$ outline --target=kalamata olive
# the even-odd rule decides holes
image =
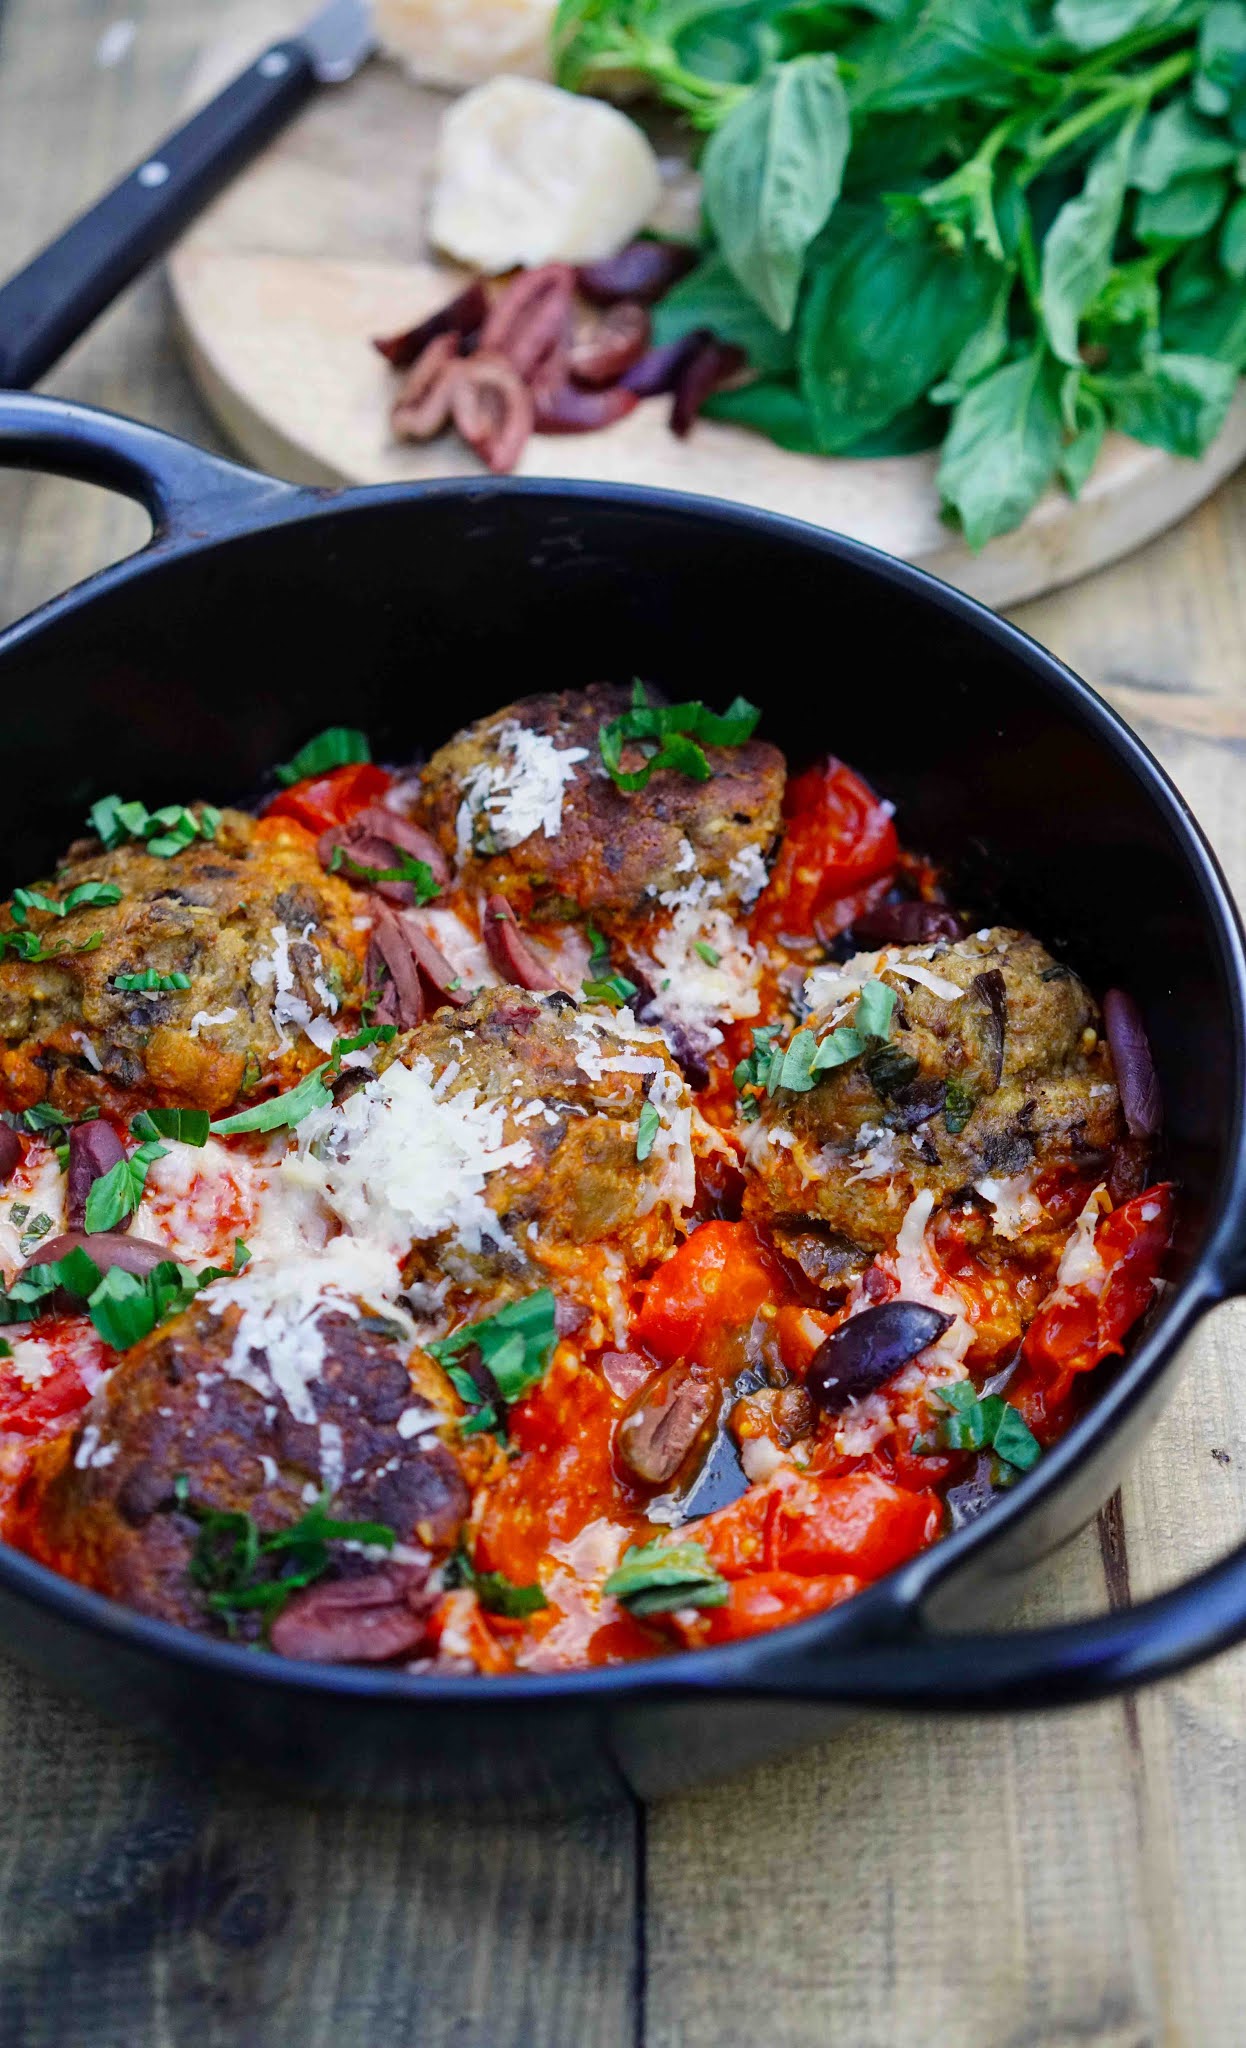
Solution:
[[[576,337],[568,350],[567,365],[572,381],[593,388],[611,385],[636,364],[646,351],[650,332],[650,319],[644,307],[634,302],[623,301],[606,311],[588,330]]]
[[[567,381],[557,386],[539,386],[534,392],[534,418],[536,431],[543,434],[565,434],[595,431],[608,426],[630,413],[638,402],[636,395],[621,383],[602,390],[586,390]]]
[[[674,1478],[710,1417],[714,1403],[714,1389],[695,1369],[682,1362],[665,1369],[646,1386],[636,1406],[621,1419],[617,1434],[618,1455],[631,1474],[646,1485],[662,1485]]]
[[[413,918],[408,917],[401,920],[404,936],[421,975],[434,996],[454,1007],[462,1007],[470,1001],[472,992],[461,987],[461,979],[432,940]]]
[[[101,1121],[94,1121],[72,1127],[69,1136],[69,1157],[67,1173],[67,1219],[72,1229],[84,1229],[87,1199],[94,1183],[126,1157],[125,1149],[112,1126]],[[132,1216],[128,1215],[114,1227],[123,1232],[129,1229]]]
[[[653,1374],[655,1369],[652,1360],[641,1353],[609,1350],[601,1353],[600,1366],[603,1377],[614,1393],[622,1400],[629,1401]]]
[[[1132,997],[1120,989],[1111,989],[1104,995],[1102,1007],[1104,1026],[1112,1056],[1122,1111],[1131,1137],[1150,1140],[1158,1134],[1162,1120],[1162,1102],[1148,1038],[1140,1009]]]
[[[446,332],[431,340],[412,366],[391,408],[390,423],[396,438],[422,443],[432,439],[446,428],[451,417],[453,389],[458,360],[458,338]]]
[[[559,986],[557,980],[531,950],[520,931],[508,902],[502,895],[492,895],[488,899],[483,920],[483,936],[492,961],[506,981],[535,992],[552,991]]]
[[[705,342],[713,338],[708,329],[698,328],[690,331],[676,340],[648,350],[621,379],[622,384],[641,398],[664,394],[674,390],[684,366]]]
[[[912,900],[878,905],[855,921],[852,932],[862,946],[871,948],[891,944],[924,944],[943,939],[954,940],[965,936],[965,925],[947,906]]]
[[[521,373],[505,355],[482,348],[473,357],[457,366],[451,393],[451,408],[455,427],[466,442],[496,474],[513,470],[533,429],[532,396]]]
[[[687,437],[705,401],[743,367],[747,359],[742,350],[712,338],[703,343],[684,363],[676,380],[669,424],[672,432],[679,438]]]
[[[986,1014],[982,1048],[990,1067],[993,1085],[998,1088],[1002,1075],[1007,1023],[1007,990],[1002,972],[998,969],[991,969],[974,977],[969,990],[984,1005]]]
[[[480,350],[506,358],[525,382],[531,382],[550,355],[564,346],[569,328],[575,278],[570,266],[554,262],[519,274],[497,297],[485,321],[480,338]]]
[[[820,1407],[832,1414],[841,1412],[852,1398],[873,1391],[949,1329],[955,1318],[918,1302],[894,1300],[851,1317],[826,1339],[815,1354],[805,1379],[806,1390]]]
[[[294,1594],[270,1626],[272,1648],[281,1656],[328,1663],[382,1663],[413,1654],[424,1641],[433,1601],[425,1589],[424,1575],[389,1566],[313,1585]]]
[[[423,1021],[425,1004],[416,961],[406,927],[396,913],[375,897],[375,916],[365,969],[370,987],[381,980],[381,967],[389,976],[375,1013],[382,1022],[392,1022],[404,1028],[411,1028]]]
[[[17,1133],[7,1124],[0,1123],[0,1185],[6,1184],[21,1163],[23,1156],[23,1148]]]
[[[426,863],[438,883],[444,885],[449,879],[449,865],[439,844],[429,833],[409,819],[383,805],[372,805],[357,814],[351,824],[363,828],[390,842],[394,848]]]
[[[167,1245],[113,1231],[89,1234],[76,1228],[44,1241],[26,1262],[24,1270],[65,1259],[73,1250],[83,1249],[102,1274],[115,1268],[140,1277],[147,1275],[159,1265],[176,1258],[172,1248]]]
[[[477,279],[440,310],[412,328],[391,337],[374,340],[373,346],[396,368],[406,368],[416,362],[432,340],[444,334],[467,335],[482,324],[489,309],[483,284]]]
[[[637,300],[647,305],[653,304],[697,263],[697,252],[682,244],[642,239],[628,245],[614,257],[580,266],[576,280],[582,294],[594,304],[609,305],[624,299]]]

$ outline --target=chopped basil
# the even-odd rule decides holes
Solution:
[[[423,905],[431,901],[441,893],[429,863],[403,854],[396,866],[383,868],[358,863],[341,845],[334,848],[329,865],[330,872],[344,872],[348,877],[374,885],[409,881],[413,884],[417,904]]]
[[[958,1135],[964,1128],[974,1109],[974,1100],[970,1093],[960,1082],[954,1080],[948,1083],[943,1112],[945,1128],[949,1135]]]
[[[177,1508],[198,1522],[199,1534],[187,1572],[211,1611],[220,1616],[231,1632],[242,1614],[257,1611],[267,1626],[282,1609],[292,1593],[320,1579],[331,1565],[330,1542],[356,1542],[393,1549],[397,1534],[388,1524],[340,1521],[329,1516],[325,1502],[316,1503],[288,1529],[263,1536],[250,1513],[209,1509],[191,1501],[187,1476],[179,1474],[173,1489]]]
[[[90,1234],[113,1231],[141,1203],[149,1166],[167,1155],[167,1148],[155,1142],[147,1142],[140,1145],[130,1157],[119,1161],[90,1186],[85,1207],[85,1229]]]
[[[241,1273],[250,1261],[252,1256],[250,1249],[241,1238],[235,1238],[233,1258],[229,1268],[210,1266],[202,1270],[198,1276],[198,1286],[201,1291],[218,1280],[229,1277],[234,1277]]]
[[[636,1160],[641,1163],[650,1156],[656,1138],[661,1126],[661,1117],[658,1108],[650,1101],[645,1101],[640,1111],[635,1151]]]
[[[694,950],[705,963],[712,968],[719,966],[721,959],[721,955],[708,941],[698,940],[694,942]]]
[[[166,1137],[199,1149],[206,1144],[210,1128],[210,1118],[206,1111],[183,1108],[158,1108],[137,1113],[130,1126],[134,1135],[143,1140],[151,1140]]]
[[[80,944],[48,947],[30,930],[20,929],[11,932],[0,932],[0,960],[8,953],[28,963],[43,963],[71,954],[80,954],[97,950],[102,943],[103,931],[96,931]]]
[[[589,976],[600,979],[607,975],[610,968],[610,955],[609,946],[603,934],[589,921],[586,926],[586,932],[591,948],[588,964]]]
[[[813,1066],[817,1048],[817,1041],[812,1030],[802,1028],[797,1031],[783,1054],[774,1086],[797,1092],[808,1092],[813,1086]]]
[[[605,1579],[603,1591],[625,1603],[633,1615],[640,1617],[672,1611],[684,1607],[717,1607],[726,1603],[730,1588],[711,1563],[703,1546],[691,1540],[672,1544],[659,1538],[643,1546],[630,1548],[619,1566]]]
[[[67,1129],[79,1124],[97,1120],[100,1113],[98,1107],[91,1107],[76,1117],[67,1115],[56,1108],[49,1102],[43,1101],[22,1112],[22,1119],[28,1131],[37,1134],[42,1134],[55,1129]]]
[[[286,788],[299,781],[324,774],[342,766],[370,763],[371,751],[367,736],[359,730],[332,726],[308,742],[287,763],[276,766],[276,777]]]
[[[865,1068],[874,1091],[882,1099],[887,1099],[916,1078],[920,1072],[920,1064],[917,1059],[892,1045],[878,1043],[865,1054]]]
[[[862,1032],[854,1026],[843,1025],[836,1028],[820,1041],[811,1066],[814,1074],[833,1069],[858,1057],[865,1051],[868,1041]]]
[[[99,1335],[116,1350],[127,1350],[144,1338],[169,1316],[180,1312],[193,1300],[198,1290],[198,1278],[193,1271],[179,1262],[163,1261],[150,1273],[139,1277],[113,1266],[87,1299],[87,1310]]]
[[[397,1035],[398,1026],[391,1024],[376,1026],[368,1026],[350,1037],[337,1039],[332,1048],[331,1063],[339,1063],[346,1054],[365,1049],[375,1044],[391,1042]]]
[[[210,840],[215,837],[221,822],[221,812],[211,805],[201,805],[197,814],[184,806],[169,805],[150,813],[140,801],[124,801],[114,794],[97,801],[88,813],[88,823],[108,851],[130,841],[143,842],[150,853],[162,858],[169,858],[183,850],[197,839]]]
[[[861,992],[854,1018],[855,1028],[864,1036],[886,1040],[890,1034],[897,1001],[897,993],[885,983],[874,978],[866,983]]]
[[[1019,1411],[996,1394],[980,1395],[970,1380],[949,1383],[935,1390],[935,1396],[949,1412],[940,1422],[938,1433],[940,1448],[955,1450],[993,1449],[998,1457],[1021,1472],[1030,1469],[1041,1455],[1041,1448]]]
[[[173,971],[164,975],[149,968],[133,974],[118,974],[113,977],[113,987],[118,990],[148,993],[163,993],[186,990],[191,986],[190,976],[181,971]]]
[[[7,1287],[0,1286],[0,1325],[32,1321],[41,1311],[41,1306],[48,1296],[61,1289],[80,1299],[87,1299],[100,1284],[101,1276],[98,1268],[83,1249],[75,1247],[63,1259],[32,1267],[22,1273]]]
[[[445,1369],[466,1404],[484,1413],[485,1399],[468,1370],[459,1363],[467,1352],[476,1348],[504,1403],[511,1404],[545,1375],[557,1341],[555,1299],[552,1289],[545,1288],[424,1347]],[[468,1433],[493,1425],[473,1417],[461,1427]]]
[[[634,684],[632,709],[604,723],[599,730],[599,748],[602,761],[617,788],[628,794],[645,789],[655,769],[670,768],[697,781],[709,781],[712,771],[701,743],[729,747],[742,745],[752,736],[761,712],[738,696],[724,715],[714,714],[699,700],[668,706],[649,705],[642,683]],[[639,742],[648,756],[642,769],[624,772],[621,765],[624,745],[629,741]]]
[[[19,1229],[25,1224],[29,1215],[29,1203],[13,1203],[10,1208],[9,1215],[10,1222]]]
[[[61,919],[74,910],[85,907],[109,907],[121,901],[123,892],[117,885],[89,880],[74,887],[60,900],[53,899],[38,891],[19,888],[14,890],[12,901],[12,914],[15,925],[26,925],[28,910],[33,909]]]
[[[212,1135],[225,1136],[247,1132],[264,1132],[288,1127],[293,1128],[312,1112],[332,1106],[332,1099],[323,1078],[332,1063],[326,1060],[316,1067],[294,1088],[249,1109],[210,1123]]]
[[[13,1355],[12,1347],[7,1340],[0,1339],[0,1360],[5,1360],[12,1359]]]
[[[34,1248],[48,1233],[52,1227],[52,1218],[47,1214],[41,1211],[22,1229],[19,1241],[19,1250],[24,1259]],[[16,1221],[16,1207],[11,1213]]]
[[[783,1028],[776,1024],[752,1029],[752,1051],[737,1064],[733,1072],[733,1083],[740,1098],[740,1112],[744,1121],[754,1121],[760,1115],[760,1105],[756,1097],[745,1093],[746,1088],[765,1087],[771,1064],[774,1040]]]
[[[581,993],[584,1001],[603,1003],[613,1008],[620,1008],[629,1003],[638,993],[637,985],[619,973],[610,976],[584,981]]]
[[[444,1583],[449,1587],[466,1586],[475,1591],[481,1606],[486,1610],[515,1620],[548,1607],[548,1602],[539,1584],[519,1585],[501,1571],[477,1571],[464,1551],[460,1551],[448,1560],[444,1570]]]
[[[459,1421],[458,1427],[461,1435],[468,1436],[487,1431],[501,1431],[502,1427],[497,1408],[493,1403],[483,1401],[481,1391],[471,1374],[465,1367],[452,1364],[445,1367],[450,1383],[471,1412]]]

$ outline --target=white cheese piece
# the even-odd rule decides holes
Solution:
[[[745,906],[751,906],[766,886],[769,876],[765,861],[757,845],[748,845],[733,857],[729,865],[729,871],[737,882],[740,902]]]
[[[649,1090],[648,1099],[658,1113],[661,1121],[651,1149],[651,1156],[662,1164],[661,1178],[647,1185],[637,1205],[637,1214],[647,1214],[659,1200],[665,1200],[676,1215],[681,1216],[691,1209],[696,1197],[696,1170],[692,1142],[692,1101],[686,1082],[665,1065],[656,1075]]]
[[[565,789],[578,763],[589,758],[585,748],[557,748],[552,739],[508,719],[492,735],[496,758],[481,763],[465,780],[455,826],[459,859],[466,860],[478,839],[486,835],[493,850],[507,851],[541,830],[546,838],[555,838],[560,830]]]
[[[226,1371],[266,1397],[279,1396],[297,1421],[314,1424],[318,1418],[310,1390],[325,1361],[325,1344],[316,1323],[326,1308],[357,1316],[360,1302],[385,1305],[387,1314],[393,1316],[392,1300],[401,1284],[397,1264],[379,1245],[341,1236],[319,1251],[311,1251],[273,1262],[253,1262],[241,1275],[214,1282],[200,1298],[219,1314],[232,1306],[241,1311]]]
[[[191,1020],[189,1035],[193,1038],[198,1038],[202,1029],[215,1026],[224,1026],[234,1021],[239,1013],[232,1007],[227,1007],[217,1014],[201,1010],[195,1013]]]
[[[991,1205],[994,1232],[1011,1242],[1044,1221],[1045,1211],[1033,1188],[1033,1176],[1028,1172],[1002,1178],[985,1178],[974,1184],[977,1193]]]
[[[275,924],[270,931],[272,953],[261,954],[251,965],[251,979],[262,988],[273,987],[272,1020],[278,1035],[279,1050],[285,1051],[292,1042],[287,1027],[298,1027],[321,1051],[331,1051],[335,1035],[328,1017],[317,1017],[306,999],[297,993],[293,965],[290,953],[290,935],[285,924]],[[299,936],[300,942],[311,947],[315,971],[313,986],[323,990],[323,963],[309,937],[315,925],[308,925]],[[336,1002],[330,996],[329,1000],[336,1009]]]
[[[898,1137],[894,1129],[881,1125],[865,1124],[859,1129],[856,1151],[860,1161],[856,1171],[848,1177],[851,1182],[889,1178],[902,1169],[902,1163],[898,1155]]]
[[[889,963],[890,971],[899,978],[922,985],[943,1002],[959,1000],[965,992],[958,985],[911,960],[907,961],[896,960]]]
[[[843,1003],[860,995],[867,982],[877,977],[888,962],[888,948],[877,951],[858,953],[844,963],[815,968],[804,983],[804,996],[812,1017],[819,1017]]]
[[[934,1192],[927,1188],[916,1195],[906,1211],[898,1236],[893,1263],[902,1299],[922,1303],[955,1318],[951,1326],[919,1356],[923,1360],[938,1360],[949,1363],[962,1361],[972,1342],[974,1333],[965,1313],[965,1300],[935,1260],[927,1244],[926,1229],[934,1204]]]
[[[374,0],[374,21],[379,40],[386,53],[401,62],[418,82],[455,89],[477,85],[501,73],[547,78],[550,70],[550,32],[558,0]]]
[[[650,935],[650,956],[642,967],[655,992],[645,1015],[683,1032],[694,1051],[704,1052],[722,1042],[721,1023],[751,1017],[760,1011],[758,984],[760,964],[742,928],[735,923],[721,903],[722,885],[698,875],[681,889],[662,892],[657,901],[671,914],[668,922]]]
[[[1111,1205],[1105,1185],[1100,1184],[1091,1194],[1079,1215],[1071,1235],[1065,1246],[1057,1271],[1056,1280],[1057,1289],[1063,1291],[1081,1287],[1100,1292],[1106,1275],[1106,1269],[1093,1241],[1100,1217],[1110,1212]]]
[[[442,124],[430,226],[432,241],[461,261],[495,275],[520,265],[536,266],[553,261],[583,263],[611,256],[638,231],[660,200],[662,187],[656,156],[639,127],[616,108],[534,80],[502,75],[466,94],[448,112]]]

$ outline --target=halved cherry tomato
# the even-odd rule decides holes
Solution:
[[[726,1604],[702,1610],[673,1625],[690,1647],[741,1639],[802,1619],[840,1603],[861,1590],[864,1581],[849,1573],[812,1577],[781,1571],[759,1573],[731,1584]]]
[[[942,1514],[939,1500],[930,1490],[910,1491],[866,1469],[823,1477],[782,1475],[768,1486],[754,1486],[731,1505],[704,1519],[690,1534],[703,1544],[716,1568],[729,1579],[778,1570],[812,1577],[849,1571],[864,1580],[876,1579],[926,1546],[936,1535]]]
[[[543,1381],[512,1409],[509,1420],[513,1457],[502,1479],[491,1488],[477,1532],[475,1562],[481,1570],[502,1570],[519,1585],[534,1582],[553,1542],[567,1542],[597,1518],[639,1526],[637,1509],[615,1471],[612,1448],[613,1429],[621,1407],[599,1372],[557,1357]]]
[[[48,1424],[77,1412],[88,1400],[88,1391],[76,1366],[67,1363],[60,1366],[36,1388],[31,1389],[13,1372],[6,1370],[0,1382],[0,1431],[10,1431],[27,1436],[38,1436]]]
[[[1105,1271],[1101,1278],[1059,1290],[1037,1314],[1027,1333],[1022,1350],[1023,1362],[1046,1382],[1049,1397],[1058,1402],[1076,1374],[1091,1370],[1109,1355],[1122,1352],[1125,1337],[1153,1299],[1153,1285],[1173,1230],[1174,1191],[1171,1184],[1156,1184],[1103,1217],[1094,1232],[1094,1248]]]
[[[762,1305],[784,1289],[782,1277],[751,1224],[712,1220],[697,1228],[648,1283],[633,1335],[662,1362],[695,1356],[702,1365],[714,1362],[711,1354],[746,1330]]]
[[[785,836],[768,885],[759,898],[751,923],[754,940],[776,942],[784,935],[811,936],[818,913],[888,873],[899,860],[899,846],[890,811],[859,776],[832,755],[823,765],[806,771],[788,784],[784,805],[787,822]]]
[[[292,818],[318,836],[331,828],[344,825],[368,806],[381,800],[395,779],[387,771],[368,762],[344,765],[322,776],[304,779],[279,794],[266,806],[265,815]]]

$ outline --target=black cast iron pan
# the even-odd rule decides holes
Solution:
[[[1170,1674],[1246,1637],[1246,1545],[1178,1589],[1100,1619],[1024,1633],[988,1634],[982,1626],[1114,1490],[1176,1378],[1180,1343],[1207,1309],[1246,1286],[1245,973],[1242,932],[1216,862],[1182,801],[1138,740],[1090,690],[1038,646],[970,600],[863,546],[768,515],[661,491],[482,479],[323,494],[242,470],[139,424],[39,397],[0,394],[0,460],[113,486],[145,504],[156,528],[149,547],[0,635],[0,887],[42,870],[77,830],[88,801],[114,787],[147,800],[237,797],[316,729],[344,720],[370,729],[381,756],[402,757],[527,690],[641,675],[681,696],[746,694],[764,707],[764,729],[797,764],[833,748],[898,803],[906,840],[952,863],[972,901],[1038,931],[1097,987],[1125,985],[1143,1004],[1166,1100],[1168,1171],[1181,1185],[1181,1219],[1167,1287],[1131,1355],[1068,1437],[991,1512],[839,1610],[768,1637],[618,1669],[510,1680],[411,1679],[392,1672],[289,1664],[138,1617],[0,1548],[0,1638],[12,1652],[136,1726],[312,1783],[437,1796],[600,1797],[625,1785],[645,1794],[711,1776],[823,1734],[846,1708],[1016,1709],[1090,1700]]]

